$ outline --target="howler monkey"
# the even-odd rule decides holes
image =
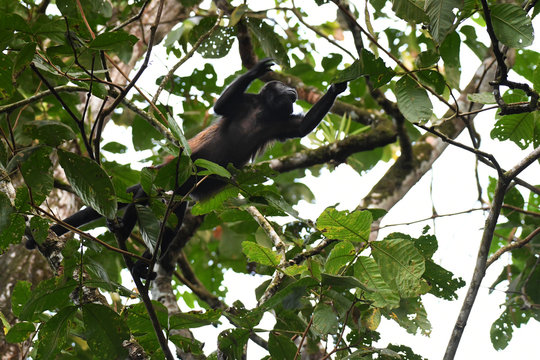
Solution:
[[[338,95],[346,89],[347,83],[332,84],[327,91],[312,107],[305,115],[293,113],[293,105],[297,99],[297,90],[278,81],[270,81],[256,94],[246,93],[247,88],[254,80],[270,71],[274,63],[272,59],[264,59],[229,85],[216,102],[213,109],[220,117],[216,122],[188,141],[192,152],[191,159],[205,159],[226,167],[230,162],[237,168],[241,168],[271,141],[305,136],[315,128],[330,109]],[[138,184],[127,191],[133,193],[134,203],[118,205],[126,208],[120,226],[110,227],[117,237],[120,247],[125,248],[125,243],[137,221],[135,202],[144,205],[147,196]],[[184,195],[192,189],[191,195],[194,199],[203,199],[215,193],[227,183],[215,178],[207,178],[194,189],[197,179],[193,176],[176,190],[175,194]],[[63,221],[77,228],[102,216],[91,208],[85,208]],[[162,243],[161,254],[166,251],[170,242],[178,231],[182,222],[186,204],[184,202],[174,210],[178,220],[175,230],[165,226]],[[127,264],[135,276],[146,278],[148,267],[144,262],[140,261],[133,265]],[[50,228],[58,235],[65,234],[68,230],[57,223]],[[27,247],[35,248],[35,241],[28,235]],[[143,256],[151,257],[148,250]],[[151,273],[150,279],[155,278],[155,273]]]

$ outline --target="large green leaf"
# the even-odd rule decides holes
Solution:
[[[161,224],[150,208],[146,206],[140,205],[136,205],[137,215],[139,227],[144,242],[148,248],[153,253],[155,249],[159,236],[161,228]]]
[[[338,319],[336,314],[330,306],[324,303],[318,303],[313,312],[313,327],[317,330],[319,334],[324,335],[332,333],[337,331],[338,325]]]
[[[274,252],[270,249],[253,242],[243,242],[242,247],[244,254],[252,261],[265,265],[275,267],[279,265],[280,260],[280,256]]]
[[[347,211],[339,211],[334,208],[327,208],[319,217],[317,220],[317,227],[326,237],[330,239],[345,240],[357,242],[368,241],[372,219],[371,213],[368,211],[355,211],[351,213]]]
[[[517,48],[524,48],[532,44],[534,39],[533,29],[531,21],[527,14],[520,6],[512,4],[496,4],[491,7],[491,16],[494,30],[497,37],[502,43],[510,47]]]
[[[244,349],[244,347],[249,339],[250,333],[248,329],[237,328],[235,329],[229,329],[224,331],[219,334],[218,339],[218,347],[224,356],[225,359],[241,359]]]
[[[35,139],[39,140],[41,144],[49,145],[54,147],[59,145],[65,141],[74,139],[76,136],[72,129],[68,126],[58,121],[52,121],[43,120],[39,121],[32,121],[25,124],[24,129],[25,134]]]
[[[17,343],[22,342],[28,339],[31,333],[35,332],[35,325],[31,322],[19,322],[12,326],[6,335],[5,340],[10,343]]]
[[[409,76],[405,75],[396,83],[395,90],[398,107],[406,119],[412,122],[416,122],[425,123],[431,119],[433,107],[426,90],[419,85],[413,80]]]
[[[344,266],[354,259],[356,250],[351,242],[347,241],[341,241],[334,246],[329,255],[325,264],[325,272],[329,274],[338,274],[339,270]]]
[[[127,357],[127,349],[123,347],[123,341],[128,340],[130,336],[129,330],[124,319],[110,308],[100,304],[90,304],[83,305],[82,310],[85,329],[85,338],[90,348],[95,359],[123,359]]]
[[[236,38],[235,35],[235,29],[232,27],[228,27],[218,26],[200,46],[197,50],[204,58],[220,58],[226,56],[231,48],[232,45]],[[217,16],[210,16],[208,17],[204,17],[191,31],[189,35],[192,43],[195,43],[198,39],[204,35],[213,27],[217,20]]]
[[[97,37],[88,44],[88,47],[95,50],[113,50],[120,46],[127,44],[132,46],[139,40],[134,36],[122,31],[118,31],[114,32],[106,32],[97,36]]]
[[[461,41],[460,37],[457,32],[453,32],[447,35],[447,36],[440,46],[439,51],[444,63],[444,72],[446,76],[447,82],[454,88],[459,89],[460,83],[460,77],[461,73],[460,66],[460,51]]]
[[[423,257],[410,240],[402,239],[392,239],[380,241],[370,243],[372,249],[372,253],[379,266],[382,276],[386,283],[393,289],[398,291],[401,297],[415,297],[423,293],[421,278],[425,270],[425,265]]]
[[[114,189],[111,180],[105,171],[95,162],[89,159],[70,152],[62,150],[58,150],[59,161],[74,191],[83,201],[86,205],[91,207],[110,220],[116,216],[117,204]]]
[[[367,285],[370,290],[372,289],[375,291],[369,291],[364,293],[367,299],[373,301],[373,307],[384,307],[391,309],[399,306],[400,296],[394,291],[390,287],[384,280],[378,265],[373,258],[370,257],[360,256],[354,265],[354,276]]]
[[[393,4],[392,9],[396,14],[399,17],[409,22],[414,23],[421,23],[428,22],[428,18],[424,10],[425,4],[425,0],[393,0],[392,2]]]
[[[68,302],[69,294],[75,289],[78,284],[73,279],[65,282],[61,279],[52,278],[41,282],[31,293],[30,298],[25,302],[23,307],[20,311],[19,318],[22,320],[35,320],[36,317],[43,312],[49,310],[54,310]]]
[[[465,25],[460,28],[462,34],[466,36],[466,38],[463,42],[471,49],[480,60],[484,60],[489,50],[487,46],[478,40],[478,35],[477,37],[476,31],[474,27],[470,25]]]
[[[512,69],[513,70],[524,77],[528,80],[532,82],[535,77],[535,71],[537,74],[540,62],[540,53],[532,50],[518,50],[516,56],[515,63]]]
[[[515,114],[503,116],[499,118],[490,134],[493,139],[497,139],[501,141],[510,140],[512,141],[522,149],[526,149],[530,144],[534,142],[538,143],[540,140],[540,134],[537,133],[535,129],[540,125],[540,113],[536,110],[535,112],[529,113]],[[505,97],[505,100],[510,98]]]
[[[208,325],[216,325],[219,323],[219,319],[222,314],[221,310],[208,310],[202,313],[201,312],[183,313],[178,313],[171,315],[169,320],[170,324],[170,329],[190,329]]]
[[[293,341],[287,336],[282,335],[274,332],[270,332],[268,342],[268,350],[273,360],[284,360],[293,359],[297,351],[297,347]]]
[[[455,19],[455,14],[454,9],[461,9],[464,0],[426,0],[425,6],[425,10],[429,19],[429,29],[435,41],[439,44],[442,42],[451,28]]]
[[[14,64],[13,71],[13,75],[16,76],[27,66],[30,64],[33,59],[35,53],[36,47],[36,43],[25,43],[21,49],[18,53]]]
[[[40,327],[39,336],[40,340],[37,349],[37,355],[36,359],[53,359],[62,350],[68,339],[68,325],[72,320],[78,309],[76,306],[70,306],[62,309]]]
[[[29,151],[28,155],[24,160],[20,162],[20,170],[26,184],[32,192],[34,203],[39,204],[43,201],[53,188],[53,176],[51,171],[52,167],[52,163],[50,159],[52,148],[45,146],[38,146]],[[15,156],[12,160],[16,160]]]
[[[250,30],[258,40],[266,56],[273,58],[280,64],[289,67],[289,60],[286,49],[281,42],[279,37],[274,30],[274,28],[261,20],[254,18],[250,18],[248,24]]]

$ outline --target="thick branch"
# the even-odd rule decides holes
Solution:
[[[453,330],[443,360],[453,360],[466,324],[486,270],[487,257],[499,215],[502,208],[504,198],[509,181],[503,177],[499,179],[496,187],[492,205],[486,221],[483,235],[477,257],[477,260],[473,275],[459,315]]]
[[[331,162],[335,162],[340,163],[345,161],[348,156],[363,151],[369,151],[395,142],[397,137],[395,130],[389,120],[385,120],[369,131],[361,134],[350,136],[344,139],[316,149],[308,149],[294,154],[290,156],[286,156],[268,161],[271,168],[279,172],[285,172],[300,168],[306,168],[315,165]]]

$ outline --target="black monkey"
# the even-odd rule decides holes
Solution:
[[[267,73],[274,64],[273,59],[264,59],[229,85],[216,102],[214,106],[215,113],[221,116],[216,122],[188,141],[192,152],[191,159],[205,159],[225,167],[231,162],[237,169],[242,167],[270,142],[277,140],[283,141],[290,138],[302,137],[310,133],[319,123],[331,108],[337,96],[347,88],[346,82],[331,85],[328,90],[306,114],[293,114],[293,105],[298,96],[296,90],[278,81],[272,81],[265,84],[258,94],[246,93],[248,86],[256,79]],[[137,221],[135,202],[144,205],[147,196],[138,184],[129,190],[133,195],[134,203],[128,204],[121,203],[118,207],[126,207],[120,226],[110,226],[117,238],[121,247],[125,247],[125,243]],[[199,200],[211,196],[227,184],[217,178],[207,178],[190,195]],[[65,222],[76,227],[83,225],[102,216],[91,208],[87,208],[66,219]],[[165,253],[169,244],[181,225],[186,204],[182,203],[175,211],[178,221],[175,229],[166,228],[162,243],[161,254]],[[144,262],[140,261],[133,265],[127,264],[135,276],[145,278],[149,267]],[[174,192],[182,196],[193,188],[197,180],[194,175]],[[62,235],[69,230],[57,224],[50,228],[58,235]],[[35,243],[30,236],[26,247],[35,248]],[[143,256],[151,258],[148,250]],[[150,279],[155,278],[155,273],[151,273]]]

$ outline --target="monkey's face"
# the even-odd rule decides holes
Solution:
[[[261,96],[267,110],[275,112],[279,114],[284,114],[288,115],[292,113],[294,102],[298,99],[297,90],[278,81],[270,81],[261,90],[259,94]]]

